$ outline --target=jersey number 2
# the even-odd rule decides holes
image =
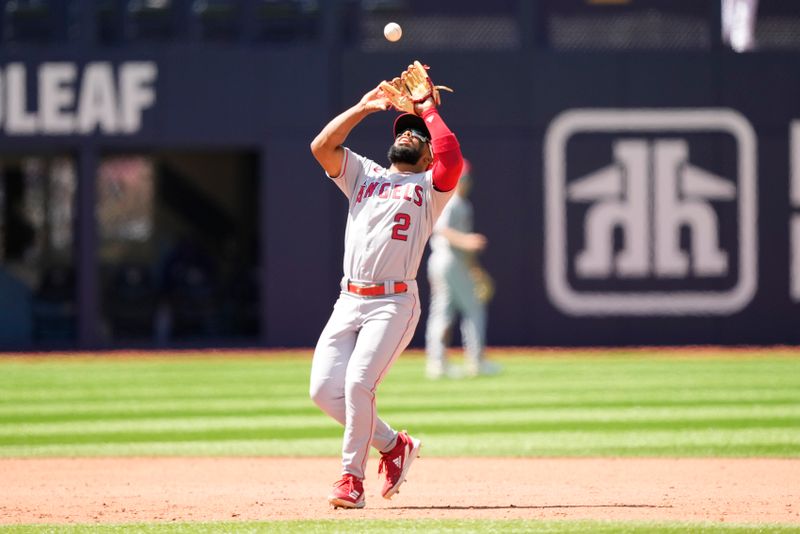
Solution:
[[[394,218],[395,224],[392,229],[392,239],[407,241],[408,235],[404,233],[409,228],[411,220],[411,216],[405,213],[397,213]]]

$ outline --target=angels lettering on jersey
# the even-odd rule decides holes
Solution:
[[[433,226],[453,192],[438,192],[433,186],[431,170],[421,173],[401,172],[390,173],[387,169],[366,158],[346,149],[341,174],[332,179],[350,201],[347,228],[345,234],[344,272],[347,279],[360,281],[407,280],[415,279],[424,248]]]
[[[375,196],[379,199],[388,200],[403,200],[412,202],[418,206],[422,206],[423,198],[423,189],[421,185],[409,183],[403,184],[393,183],[389,181],[371,181],[360,186],[358,193],[354,202],[357,204],[368,198]]]

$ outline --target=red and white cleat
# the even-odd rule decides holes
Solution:
[[[386,479],[381,493],[382,497],[389,499],[398,492],[400,486],[405,480],[408,471],[413,461],[417,458],[421,445],[421,441],[412,437],[404,430],[398,433],[395,447],[390,451],[386,453],[382,453],[379,465],[379,473],[385,472]]]
[[[336,482],[331,493],[328,497],[328,501],[335,509],[342,508],[363,508],[365,504],[363,485],[362,481],[354,476],[349,474],[344,474],[342,479]]]

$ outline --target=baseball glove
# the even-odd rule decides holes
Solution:
[[[479,265],[473,265],[470,269],[470,274],[473,280],[475,293],[478,299],[482,304],[486,304],[493,298],[495,291],[494,281],[487,271]]]
[[[415,113],[414,104],[420,103],[432,96],[437,107],[441,101],[439,90],[453,91],[450,87],[439,85],[434,85],[427,72],[428,67],[415,60],[400,76],[388,81],[382,81],[380,87],[392,104],[400,112]]]

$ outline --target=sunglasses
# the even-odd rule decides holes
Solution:
[[[414,129],[408,128],[403,131],[396,136],[396,140],[403,136],[407,132],[413,137],[417,138],[419,140],[424,143],[428,143],[430,140],[429,138],[419,131]]]

